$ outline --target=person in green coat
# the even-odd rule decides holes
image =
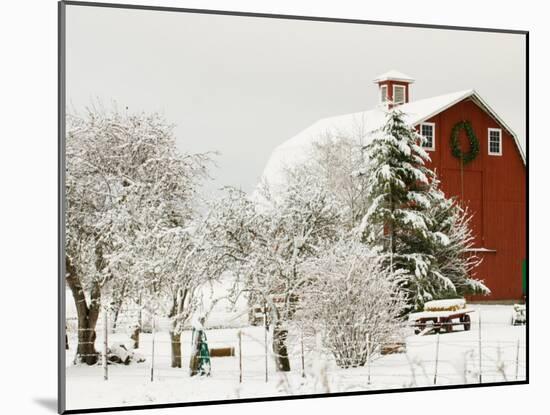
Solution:
[[[201,376],[210,376],[211,372],[211,368],[210,357],[205,329],[204,330],[205,317],[201,316],[198,320],[198,322],[193,325],[192,336],[192,351],[190,363],[190,376],[200,375]]]

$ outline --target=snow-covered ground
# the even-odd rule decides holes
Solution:
[[[379,356],[367,367],[352,369],[338,369],[332,358],[318,349],[314,338],[304,338],[305,377],[302,377],[301,334],[292,330],[288,340],[292,371],[285,375],[276,372],[272,355],[268,356],[268,382],[265,381],[265,330],[261,327],[251,327],[224,329],[212,329],[207,331],[210,347],[234,346],[236,351],[236,357],[212,358],[212,376],[207,378],[189,378],[188,372],[190,332],[186,331],[182,336],[183,352],[183,369],[170,369],[170,350],[169,337],[162,324],[155,336],[154,379],[151,383],[152,334],[142,334],[139,352],[146,358],[146,362],[127,366],[109,365],[109,380],[104,382],[102,366],[71,365],[76,347],[76,337],[70,337],[70,349],[67,353],[67,409],[233,399],[295,394],[301,395],[332,392],[372,390],[434,385],[437,335],[416,336],[412,334],[406,338],[407,353]],[[512,306],[494,305],[471,305],[476,311],[471,314],[473,324],[470,331],[465,332],[458,328],[456,332],[440,334],[436,385],[479,383],[479,337],[478,315],[481,314],[481,356],[482,382],[524,380],[526,372],[526,327],[510,325]],[[238,331],[242,329],[242,383],[239,383]],[[129,341],[125,333],[110,334],[109,343]],[[98,332],[97,347],[101,348],[102,336]]]

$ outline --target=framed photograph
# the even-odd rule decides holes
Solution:
[[[59,9],[59,413],[73,413],[240,402],[505,385],[528,383],[528,127],[528,31],[477,28],[100,3],[61,1]]]

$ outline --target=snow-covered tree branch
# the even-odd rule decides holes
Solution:
[[[228,195],[216,204],[212,233],[217,235],[217,255],[226,258],[235,275],[239,277],[240,290],[247,292],[250,308],[264,308],[269,314],[269,322],[273,326],[274,350],[277,359],[277,366],[280,370],[288,371],[290,367],[286,351],[285,341],[287,330],[283,324],[292,318],[299,298],[301,288],[309,282],[309,276],[300,270],[300,264],[309,257],[317,254],[318,246],[325,241],[336,239],[342,226],[341,208],[336,201],[313,176],[297,171],[289,172],[289,185],[284,192],[275,195],[271,193],[269,188],[264,188],[254,201],[234,189],[230,189]]]
[[[149,278],[152,274],[147,272],[155,258],[144,255],[142,242],[145,235],[160,239],[170,229],[184,228],[194,218],[198,183],[206,174],[208,154],[182,155],[177,152],[172,127],[159,116],[142,114],[128,115],[113,111],[91,109],[83,116],[69,115],[67,119],[66,153],[67,159],[66,192],[67,197],[66,280],[74,296],[79,322],[79,339],[78,354],[83,361],[93,365],[97,360],[97,353],[94,348],[95,328],[103,296],[120,301],[120,295],[114,295],[114,290],[141,287],[144,278]],[[129,280],[140,280],[139,284],[131,284]]]

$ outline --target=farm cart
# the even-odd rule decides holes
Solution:
[[[459,309],[461,310],[445,311],[425,311],[416,313],[412,313],[409,317],[409,321],[414,322],[415,334],[425,334],[433,330],[435,333],[439,333],[442,329],[448,332],[452,332],[455,326],[462,325],[465,331],[471,330],[471,318],[468,314],[476,310],[470,309]]]

